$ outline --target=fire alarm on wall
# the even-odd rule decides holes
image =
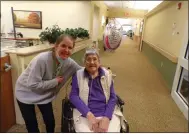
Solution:
[[[127,11],[125,14],[126,17],[129,17],[130,15]]]
[[[182,6],[182,3],[180,1],[177,6],[177,9],[180,10]]]

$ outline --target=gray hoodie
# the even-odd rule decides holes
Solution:
[[[61,75],[64,79],[62,83],[58,85],[58,83],[56,79],[53,75],[54,71],[54,63],[55,63],[52,55],[52,51],[49,51],[41,53],[32,59],[32,60],[26,69],[19,77],[17,80],[15,88],[15,93],[16,97],[20,102],[28,104],[45,104],[51,102],[56,96],[60,89],[61,88],[62,88],[65,83],[77,70],[81,69],[81,65],[80,67],[73,59],[69,58],[61,65]]]

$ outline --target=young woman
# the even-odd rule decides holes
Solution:
[[[52,102],[55,98],[60,89],[62,88],[65,83],[75,72],[81,68],[75,61],[70,58],[72,51],[74,47],[74,40],[71,36],[67,35],[61,35],[57,40],[54,47],[52,51],[43,52],[36,56],[30,63],[26,69],[19,77],[16,83],[15,93],[19,107],[26,125],[27,131],[35,133],[39,132],[38,125],[36,117],[35,109],[35,105],[37,105],[41,112],[45,123],[47,132],[54,133],[55,123],[54,116],[52,106]]]

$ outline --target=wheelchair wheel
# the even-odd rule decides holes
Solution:
[[[129,133],[129,125],[127,121],[125,120],[124,122],[126,126],[126,130],[125,130],[122,128],[121,127],[120,133]]]

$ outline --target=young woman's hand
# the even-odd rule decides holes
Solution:
[[[88,112],[86,118],[87,116],[87,118],[89,122],[90,126],[89,126],[91,131],[96,132],[98,132],[98,124],[99,120],[97,120],[95,116],[94,116],[92,112]]]
[[[59,77],[56,77],[57,82],[58,80],[58,84],[62,83],[63,81],[63,77],[62,76],[58,76]]]
[[[109,118],[105,117],[104,117],[100,120],[99,125],[99,131],[102,132],[107,132],[108,130],[110,121]]]

